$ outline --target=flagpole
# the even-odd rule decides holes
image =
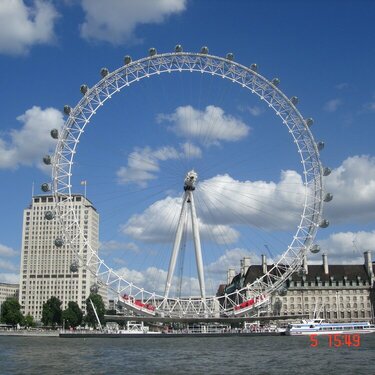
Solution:
[[[87,180],[83,180],[82,182],[81,180],[81,185],[84,185],[84,197],[86,200],[87,192]]]

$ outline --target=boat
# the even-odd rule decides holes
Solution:
[[[124,335],[131,334],[161,334],[161,332],[159,331],[150,331],[148,326],[145,326],[143,322],[140,322],[140,323],[128,321],[127,324],[126,329],[117,331],[116,333]]]
[[[302,320],[302,323],[294,324],[289,324],[285,332],[286,335],[310,335],[314,334],[318,335],[341,334],[358,334],[375,333],[375,325],[371,324],[368,322],[353,322],[331,323],[327,322],[323,319],[312,319],[308,320]]]

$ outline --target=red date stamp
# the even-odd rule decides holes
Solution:
[[[323,335],[311,334],[310,337],[310,347],[318,347],[324,340],[324,344],[327,343],[329,348],[334,347],[334,348],[347,347],[360,347],[361,343],[359,334],[335,334]]]

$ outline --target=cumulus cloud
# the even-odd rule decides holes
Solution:
[[[13,129],[7,134],[3,134],[0,140],[0,169],[16,168],[22,165],[29,166],[36,165],[43,169],[42,159],[43,155],[53,148],[55,144],[54,140],[50,137],[50,131],[54,128],[60,129],[63,124],[63,116],[61,112],[53,108],[47,108],[43,110],[40,107],[34,106],[16,119],[23,124],[20,130]]]
[[[169,128],[178,136],[190,139],[194,139],[204,145],[218,144],[223,141],[228,141],[232,142],[241,140],[249,134],[250,127],[238,119],[230,115],[224,113],[222,108],[211,105],[206,107],[203,112],[189,105],[178,107],[172,114],[159,114],[156,120],[160,123],[164,121],[174,124]]]
[[[186,0],[109,0],[105,1],[99,0],[82,0],[82,7],[85,13],[85,20],[81,27],[81,36],[86,39],[102,41],[108,42],[114,44],[129,43],[127,42],[135,43],[137,39],[134,33],[137,26],[144,24],[160,24],[169,16],[180,13],[186,9]]]
[[[187,142],[180,146],[179,152],[176,148],[169,146],[165,146],[157,149],[153,149],[149,147],[137,148],[128,156],[127,166],[120,167],[116,173],[119,184],[125,184],[134,183],[140,186],[145,187],[149,181],[157,178],[157,173],[160,169],[160,162],[170,160],[200,158],[202,154],[201,150],[196,146]]]
[[[301,176],[295,171],[287,170],[289,171],[281,171],[280,182],[252,181],[242,181],[236,180],[227,174],[223,175],[219,175],[207,180],[201,182],[197,188],[197,199],[203,203],[200,206],[200,217],[210,223],[219,223],[227,225],[248,225],[266,230],[287,230],[295,227],[302,211],[303,205],[303,200],[305,193]]]
[[[364,155],[362,156],[355,156],[347,158],[339,167],[333,170],[331,174],[325,178],[325,189],[333,194],[334,198],[331,202],[325,205],[326,215],[332,222],[351,222],[355,221],[364,222],[368,222],[375,219],[375,158]]]
[[[39,0],[28,6],[21,0],[2,0],[0,3],[0,53],[17,55],[27,53],[33,45],[40,44],[51,43],[54,38],[54,24],[58,14],[51,2]]]
[[[182,198],[176,198],[168,197],[154,203],[150,206],[141,214],[133,215],[121,229],[123,233],[137,240],[152,243],[164,243],[173,242],[177,223],[181,208]],[[218,244],[228,243],[232,243],[237,241],[239,234],[236,230],[226,225],[216,224],[208,224],[199,219],[200,235],[202,239],[214,240]],[[191,220],[189,220],[187,230],[191,237]]]
[[[336,98],[329,101],[324,105],[324,110],[331,113],[336,112],[340,105],[341,107],[342,103],[341,99]]]
[[[234,248],[226,251],[215,260],[204,267],[206,289],[208,294],[215,294],[220,284],[226,282],[227,272],[228,268],[235,268],[239,273],[240,269],[240,262],[243,257],[250,257],[252,264],[259,264],[261,260],[259,255],[242,248]],[[119,275],[123,276],[126,280],[131,281],[137,286],[152,292],[154,291],[159,294],[163,295],[168,271],[161,268],[149,267],[143,270],[136,270],[125,267],[122,267],[116,271]],[[171,296],[175,295],[181,281],[181,295],[199,296],[200,292],[198,277],[194,276],[182,275],[182,279],[179,278],[175,271],[172,281]]]
[[[318,242],[322,249],[319,255],[311,255],[310,257],[313,263],[321,263],[321,254],[326,253],[328,257],[329,264],[364,264],[364,258],[363,253],[368,250],[372,250],[372,256],[375,256],[374,248],[375,240],[375,230],[368,232],[364,231],[354,232],[345,232],[333,233],[326,239],[318,241]]]
[[[205,267],[206,274],[211,276],[218,275],[221,280],[225,280],[226,274],[229,268],[233,268],[236,270],[236,274],[240,272],[240,261],[245,257],[250,257],[251,264],[260,264],[261,260],[260,256],[254,252],[246,249],[240,248],[235,248],[228,250],[216,260]]]
[[[295,228],[299,221],[303,206],[304,188],[301,178],[295,171],[283,171],[279,183],[259,181],[238,181],[227,175],[220,175],[204,181],[198,184],[194,195],[196,203],[201,238],[220,244],[230,244],[238,241],[240,234],[234,227],[246,225],[267,230],[287,230]],[[122,226],[122,232],[136,240],[147,242],[164,242],[173,241],[182,203],[182,197],[168,197],[154,203],[140,214],[134,215]],[[191,233],[190,220],[188,220],[188,233]]]

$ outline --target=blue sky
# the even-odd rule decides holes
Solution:
[[[233,51],[236,61],[246,65],[257,63],[261,74],[268,78],[280,77],[280,87],[287,96],[299,96],[298,107],[302,114],[315,120],[312,130],[316,140],[323,140],[326,146],[321,155],[322,162],[334,170],[325,180],[325,190],[334,194],[334,200],[323,209],[331,224],[328,229],[319,231],[317,238],[331,263],[362,262],[362,251],[373,249],[375,241],[375,157],[374,152],[375,120],[375,50],[369,41],[374,35],[375,4],[371,1],[212,1],[207,0],[121,1],[77,0],[41,1],[1,0],[0,5],[0,80],[1,100],[0,123],[0,177],[2,190],[0,244],[0,281],[16,282],[18,278],[23,209],[30,205],[32,182],[38,194],[41,182],[49,181],[48,170],[41,166],[41,157],[55,145],[49,135],[50,128],[62,126],[64,118],[61,112],[64,104],[76,105],[81,96],[78,88],[84,83],[91,87],[99,80],[101,67],[107,67],[111,71],[121,66],[126,54],[136,59],[146,56],[151,46],[162,52],[172,51],[176,44],[181,43],[186,51],[198,51],[206,44],[212,54],[222,56]],[[255,264],[267,243],[273,254],[278,254],[293,232],[285,228],[296,220],[288,211],[294,212],[293,198],[263,211],[268,220],[258,234],[237,224],[234,216],[243,220],[255,220],[242,215],[238,209],[240,182],[265,182],[263,193],[276,186],[278,193],[289,192],[285,185],[295,183],[298,176],[298,155],[281,124],[262,102],[228,82],[188,74],[156,78],[130,88],[115,97],[98,113],[82,139],[74,170],[75,192],[82,193],[81,180],[88,180],[87,195],[98,208],[101,218],[102,253],[107,263],[141,283],[152,277],[162,279],[168,264],[173,220],[177,212],[184,174],[191,168],[196,168],[202,183],[201,196],[197,197],[202,223],[202,237],[207,278],[215,290],[218,282],[225,280],[227,266],[238,266],[241,256],[250,255]],[[197,138],[186,125],[193,117],[200,125],[215,119],[218,129],[229,129]],[[187,280],[195,278],[194,257],[190,256],[183,265]],[[216,196],[206,191],[217,192],[227,182],[234,188]],[[231,201],[236,207],[232,216],[228,214]],[[310,259],[320,262],[320,254]]]

